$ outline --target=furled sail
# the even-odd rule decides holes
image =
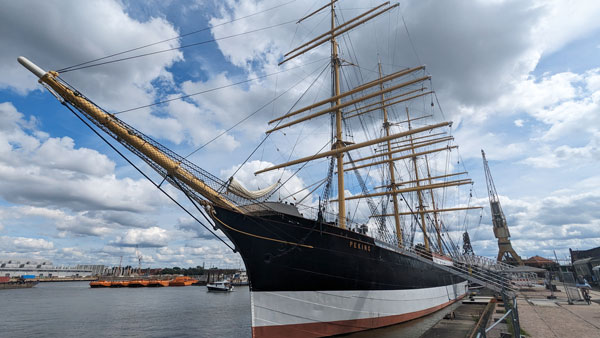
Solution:
[[[252,200],[254,199],[258,199],[265,196],[273,190],[279,183],[279,181],[274,183],[270,186],[260,190],[252,191],[248,190],[238,181],[231,177],[228,184],[227,191],[241,197]]]

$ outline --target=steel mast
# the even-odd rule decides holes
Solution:
[[[485,154],[484,150],[481,150],[483,161],[487,187],[489,198],[492,217],[494,235],[498,240],[499,253],[498,251],[497,261],[503,261],[514,264],[523,265],[523,263],[519,255],[514,250],[510,241],[510,235],[505,216],[502,210],[498,196]]]

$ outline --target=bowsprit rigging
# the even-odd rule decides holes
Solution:
[[[478,208],[467,205],[444,205],[445,193],[439,198],[438,192],[473,184],[470,179],[454,177],[466,174],[439,170],[449,166],[436,154],[447,154],[456,147],[450,134],[451,121],[426,122],[431,112],[417,109],[419,104],[433,102],[430,77],[423,66],[403,68],[386,75],[378,61],[377,77],[365,82],[358,76],[360,83],[350,86],[351,81],[342,81],[342,51],[337,40],[341,37],[350,42],[350,33],[383,14],[398,10],[398,4],[384,3],[340,24],[336,19],[336,4],[334,0],[306,17],[330,10],[331,28],[282,56],[280,64],[310,58],[312,50],[326,44],[330,45],[331,95],[300,108],[293,108],[271,120],[266,134],[286,137],[285,133],[296,128],[315,128],[311,123],[331,124],[331,138],[325,145],[331,149],[310,147],[308,156],[298,157],[292,152],[283,164],[263,164],[256,174],[297,166],[295,174],[316,162],[328,166],[320,175],[311,194],[324,185],[317,215],[309,215],[311,201],[303,205],[271,200],[270,196],[286,182],[278,182],[259,191],[250,191],[233,179],[221,179],[207,172],[98,106],[60,79],[55,71],[46,72],[21,56],[18,61],[36,75],[44,86],[68,107],[116,140],[146,163],[180,191],[228,237],[244,260],[250,282],[252,305],[252,332],[254,337],[288,336],[293,337],[316,337],[341,334],[394,324],[433,312],[456,301],[465,295],[467,278],[496,290],[507,288],[506,281],[496,279],[481,269],[469,274],[470,266],[477,262],[459,253],[458,247],[451,239],[446,224],[457,219],[444,220],[446,215]],[[368,216],[347,217],[347,206],[366,200],[369,207]],[[353,134],[359,128],[363,128],[364,136]],[[377,128],[377,133],[366,132],[371,127]],[[383,182],[380,187],[374,187],[373,181]],[[360,68],[354,59],[350,67]],[[297,24],[306,24],[304,17]],[[354,175],[358,184],[352,185]]]

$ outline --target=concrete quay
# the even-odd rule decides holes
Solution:
[[[532,338],[545,338],[554,337],[558,338],[567,337],[573,337],[600,338],[600,291],[596,290],[591,291],[592,302],[589,306],[586,302],[577,302],[574,304],[569,304],[568,299],[561,285],[557,285],[558,292],[554,292],[555,299],[546,298],[551,295],[550,291],[542,287],[537,287],[520,290],[519,296],[517,300],[521,328]]]
[[[558,291],[553,293],[556,299],[547,299],[552,294],[542,286],[529,288],[520,290],[517,299],[517,303],[521,329],[524,337],[539,338],[558,338],[567,337],[600,338],[600,290],[591,290],[592,303],[589,305],[582,301],[570,305],[563,288],[559,284]],[[475,296],[476,302],[469,301],[469,298],[465,298],[461,305],[454,309],[452,316],[447,316],[421,335],[420,338],[450,338],[477,337],[476,324],[480,321],[484,321],[480,325],[488,328],[505,314],[504,304],[500,300],[492,301],[487,308],[485,305],[493,293],[488,290],[482,290],[480,296]],[[504,321],[485,334],[487,338],[502,338],[511,333],[508,324]],[[488,318],[479,318],[488,311],[491,313]]]

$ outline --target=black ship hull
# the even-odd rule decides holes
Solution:
[[[402,252],[363,234],[339,228],[331,224],[282,213],[263,213],[259,216],[246,215],[216,207],[213,217],[216,224],[234,244],[241,255],[247,269],[252,295],[254,336],[284,336],[314,337],[351,332],[388,325],[422,316],[450,304],[465,294],[466,283],[461,279],[414,254]],[[381,297],[395,299],[382,305]],[[335,311],[327,311],[331,303],[336,303]]]

